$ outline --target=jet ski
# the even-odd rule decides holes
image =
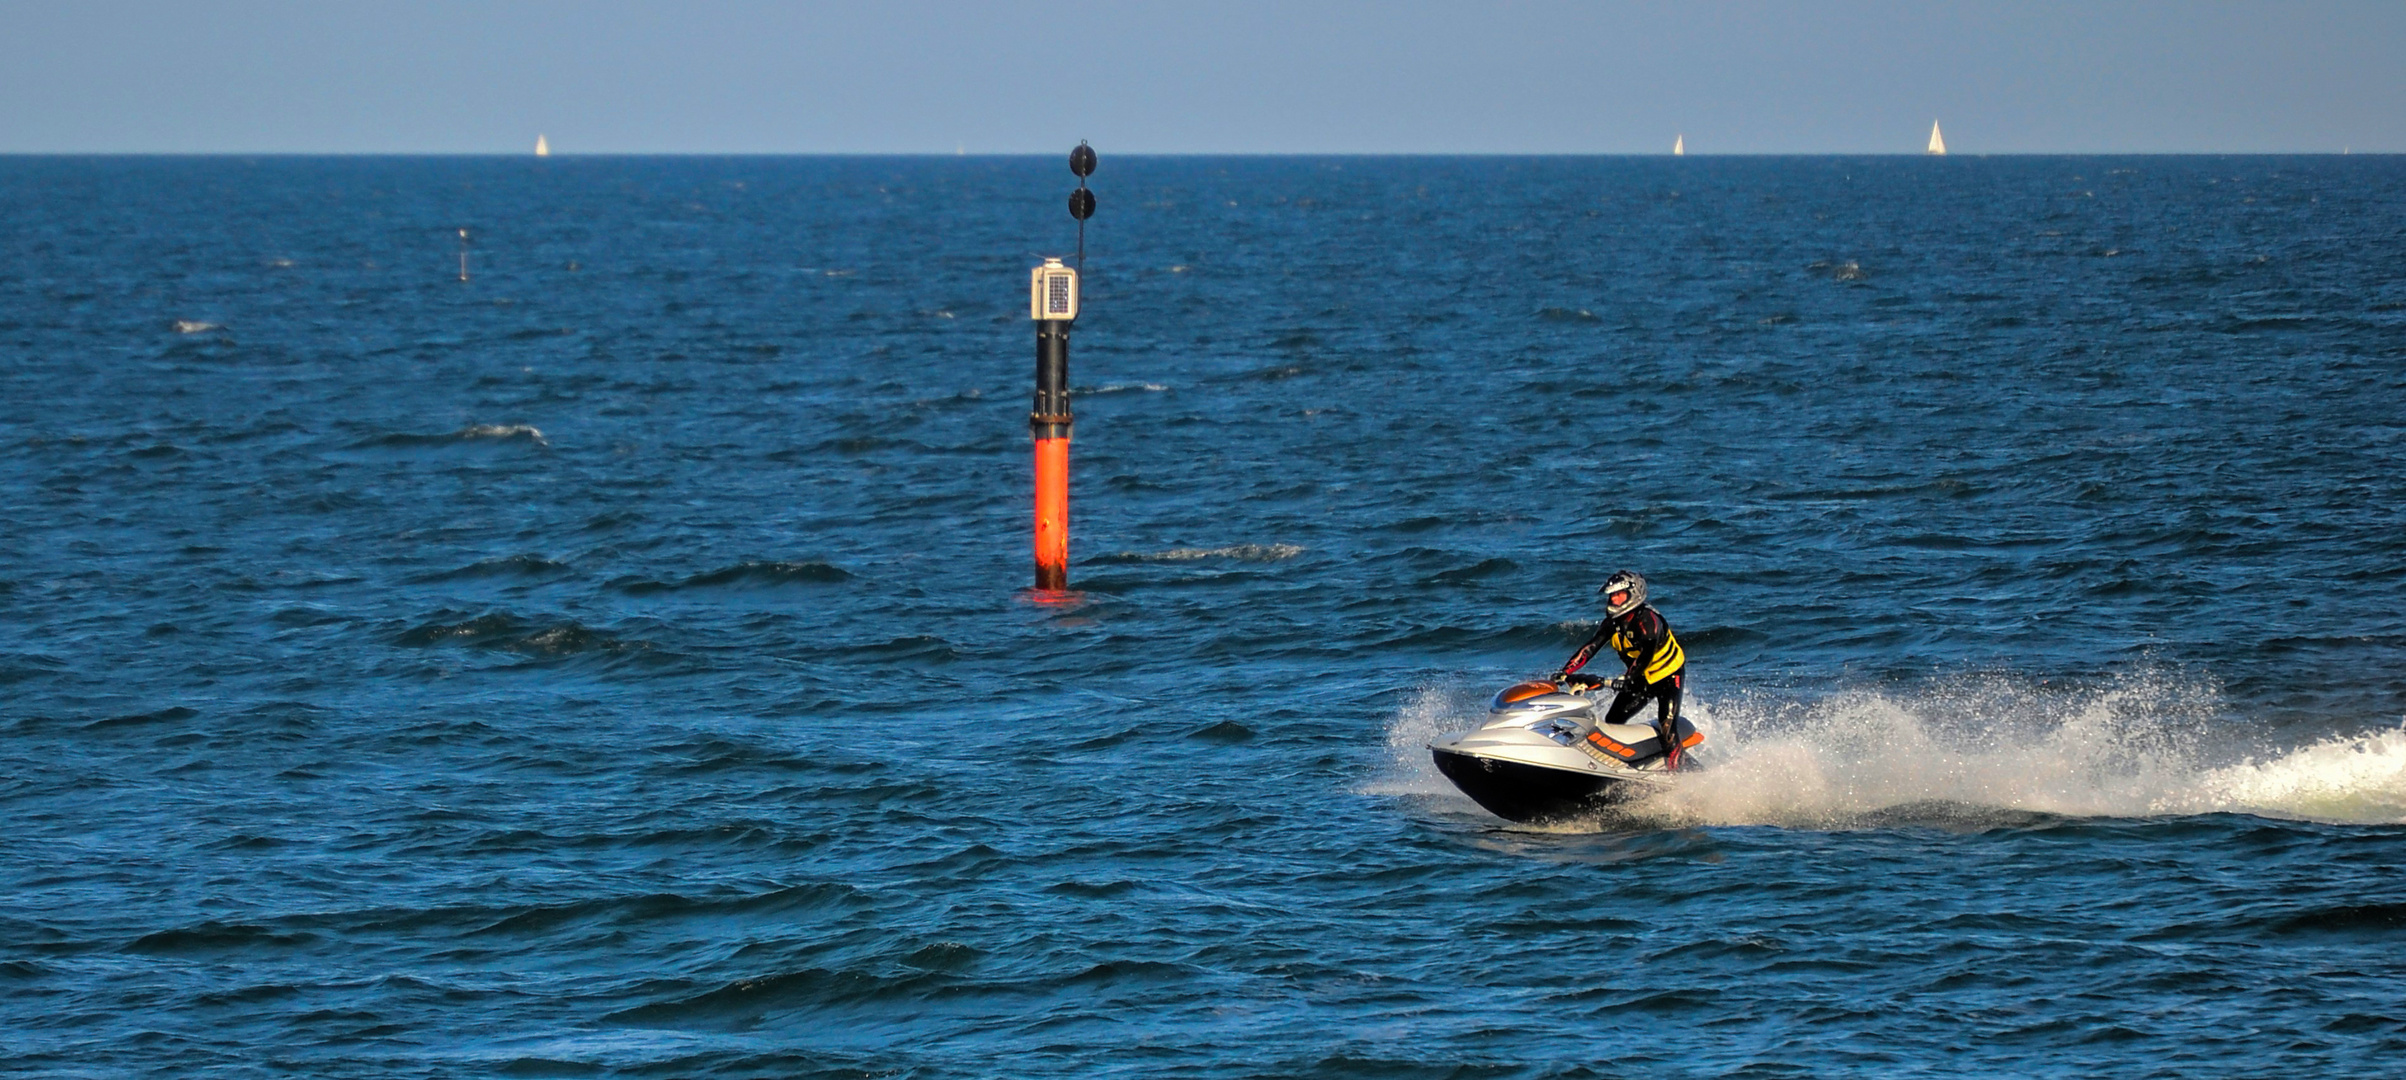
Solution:
[[[1428,744],[1437,768],[1462,791],[1488,811],[1513,822],[1535,822],[1582,816],[1665,789],[1677,774],[1666,768],[1660,736],[1652,724],[1600,724],[1599,698],[1616,687],[1612,681],[1572,685],[1530,680],[1497,691],[1491,701],[1488,722],[1475,729],[1444,736]],[[1676,721],[1674,733],[1682,748],[1681,772],[1694,767],[1687,751],[1702,742],[1702,736],[1685,716]]]

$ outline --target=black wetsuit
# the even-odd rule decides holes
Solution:
[[[1608,724],[1625,723],[1650,700],[1659,706],[1655,726],[1666,752],[1676,744],[1675,731],[1682,697],[1684,652],[1665,620],[1652,606],[1642,605],[1618,619],[1607,619],[1562,669],[1566,675],[1576,672],[1600,652],[1609,647],[1627,665],[1622,685],[1602,720]]]

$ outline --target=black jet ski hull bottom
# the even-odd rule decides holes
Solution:
[[[1590,814],[1635,797],[1652,788],[1650,784],[1602,774],[1571,771],[1431,748],[1435,766],[1461,791],[1491,813],[1514,822],[1540,822]]]

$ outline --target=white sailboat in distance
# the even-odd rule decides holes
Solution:
[[[537,141],[535,145],[535,155],[539,157],[546,157],[550,156],[550,150],[545,136],[539,133]]]
[[[1684,156],[1684,133],[1675,136],[1675,141],[1672,153],[1676,156]]]
[[[1934,121],[1926,153],[1930,155],[1944,156],[1947,152],[1937,121]]]

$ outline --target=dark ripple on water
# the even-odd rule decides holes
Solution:
[[[2394,509],[2406,495],[2406,287],[2385,255],[2406,239],[2406,178],[2394,159],[1115,160],[1077,345],[1077,599],[1026,602],[1026,326],[1015,294],[1032,250],[1060,241],[1058,162],[1007,160],[9,160],[0,284],[0,476],[13,528],[0,533],[0,806],[0,1032],[15,1071],[40,1074],[1544,1077],[1891,1074],[2374,1075],[2406,1051],[2406,729],[2406,581]],[[1511,829],[1457,797],[1425,764],[1425,739],[1473,721],[1494,684],[1556,664],[1590,628],[1592,582],[1622,564],[1645,569],[1689,646],[1709,765],[1676,792],[1608,819]],[[453,228],[478,233],[476,279],[452,280]]]

